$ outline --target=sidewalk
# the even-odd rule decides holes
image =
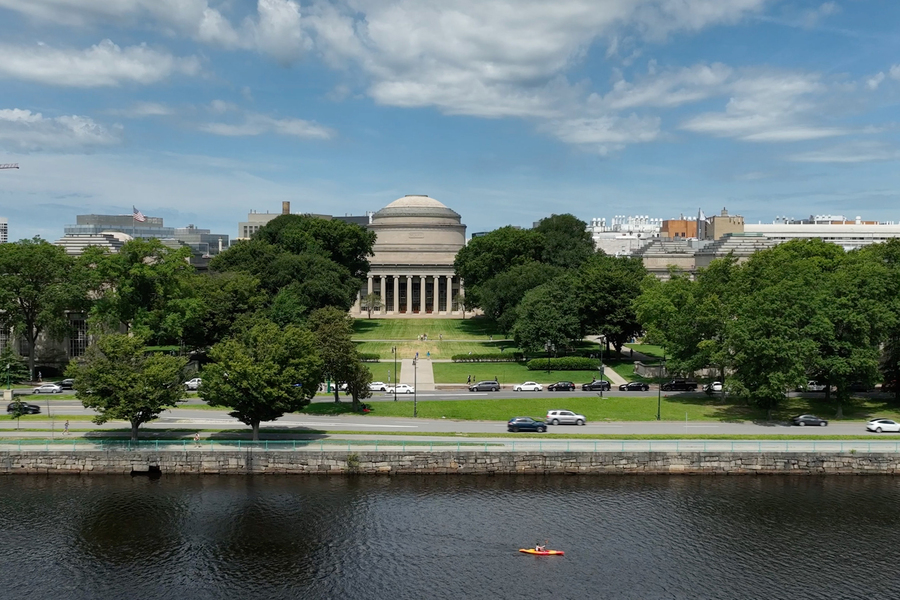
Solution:
[[[434,376],[432,362],[430,359],[423,359],[419,358],[415,367],[412,359],[403,359],[401,363],[401,369],[398,382],[407,384],[415,387],[417,391],[431,391],[435,390]]]

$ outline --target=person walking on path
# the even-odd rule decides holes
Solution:
[[[193,439],[196,446],[196,447],[200,447],[200,436],[199,432],[196,432]]]
[[[467,380],[467,385],[470,385],[472,380],[472,376],[470,375],[468,375]]]
[[[69,425],[69,420],[66,420],[64,424],[64,435],[68,435]]]

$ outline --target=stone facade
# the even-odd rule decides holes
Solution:
[[[488,475],[533,474],[624,475],[637,474],[753,475],[900,474],[900,454],[870,453],[811,453],[789,452],[778,453],[714,452],[538,452],[478,451],[444,452],[363,451],[358,453],[345,451],[269,451],[258,449],[214,451],[192,449],[185,451],[139,451],[117,450],[89,451],[0,451],[0,474],[127,474],[157,472],[164,474],[217,474],[228,475],[271,474],[344,475],[348,474],[387,475],[421,474]]]

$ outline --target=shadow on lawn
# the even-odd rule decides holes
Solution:
[[[766,410],[749,404],[743,398],[731,396],[726,398],[712,397],[702,394],[678,394],[665,397],[668,402],[688,405],[714,407],[712,416],[723,422],[749,421],[762,426],[775,426],[785,423],[798,414],[814,414],[830,420],[834,420],[839,406],[835,400],[827,401],[822,397],[791,396],[780,406],[772,411],[772,420],[766,419]],[[880,416],[891,415],[896,416],[900,407],[885,398],[871,397],[853,397],[850,401],[843,403],[841,421],[867,421]]]

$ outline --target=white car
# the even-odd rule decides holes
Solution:
[[[401,383],[401,384],[396,385],[396,388],[393,386],[387,388],[387,393],[391,394],[395,393],[395,388],[397,394],[403,394],[401,393],[411,394],[415,392],[415,390],[411,385]]]
[[[202,382],[202,378],[196,377],[184,383],[186,390],[192,391],[196,391],[200,386]]]
[[[586,419],[584,415],[577,414],[571,411],[565,410],[548,410],[545,420],[546,424],[555,425],[566,424],[583,425],[586,423]]]
[[[535,391],[539,392],[543,390],[543,386],[537,382],[528,381],[521,384],[518,384],[513,387],[513,391]]]
[[[814,380],[809,380],[805,386],[802,386],[796,390],[803,393],[803,391],[810,392],[822,392],[826,391],[826,385],[821,384]]]
[[[46,393],[63,393],[63,388],[57,384],[49,383],[45,383],[33,389],[33,394]]]
[[[704,390],[709,394],[716,393],[721,393],[723,390],[723,384],[718,381],[713,381],[705,386]]]
[[[866,428],[869,431],[873,431],[877,433],[886,432],[900,432],[900,424],[892,420],[883,418],[875,419],[868,422]]]
[[[383,382],[371,382],[367,388],[371,391],[386,391],[389,387]]]

